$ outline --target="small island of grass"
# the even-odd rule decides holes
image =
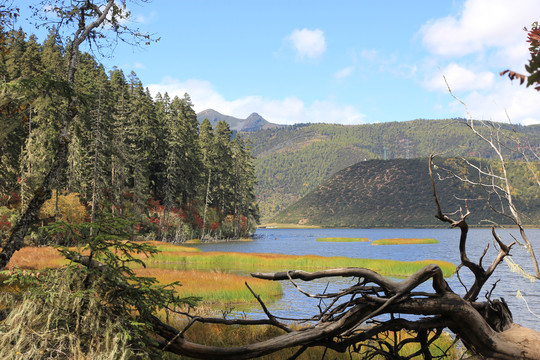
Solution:
[[[367,242],[370,240],[367,238],[355,238],[335,237],[326,237],[324,238],[317,238],[316,241],[321,242]]]
[[[393,245],[414,244],[434,244],[439,243],[438,240],[431,238],[393,238],[391,239],[382,239],[376,240],[372,242],[372,245]]]

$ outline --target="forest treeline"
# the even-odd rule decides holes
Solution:
[[[74,91],[78,100],[78,113],[70,131],[68,165],[56,187],[56,193],[44,205],[40,214],[43,223],[55,220],[90,222],[104,214],[131,219],[134,235],[165,240],[181,240],[206,237],[217,238],[244,237],[253,231],[259,217],[254,192],[255,176],[250,147],[241,135],[234,136],[227,123],[221,120],[214,128],[207,120],[199,124],[189,96],[170,98],[168,94],[157,94],[154,99],[133,71],[126,76],[118,67],[108,72],[89,52],[79,54],[74,89],[65,85],[69,48],[52,31],[42,44],[35,37],[18,30],[8,32],[3,39],[3,50],[0,54],[0,80],[2,95],[0,122],[0,232],[7,232],[40,184],[52,162],[62,116],[68,103],[67,99]],[[34,241],[43,241],[38,232],[33,233]]]
[[[466,126],[467,122],[463,119],[431,120],[418,119],[410,121],[347,126],[335,124],[300,124],[248,133],[244,135],[253,143],[253,153],[256,157],[255,166],[258,180],[257,193],[263,221],[268,221],[289,206],[315,189],[337,172],[361,161],[377,159],[401,159],[426,158],[432,153],[439,153],[446,157],[459,156],[489,159],[494,157],[493,151],[486,142],[482,141]],[[526,126],[494,123],[493,126],[499,128],[501,136],[514,136],[521,140],[522,144],[538,150],[540,146],[540,125]],[[509,158],[519,157],[519,153],[509,151]]]

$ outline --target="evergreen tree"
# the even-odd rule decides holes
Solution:
[[[41,52],[42,65],[46,72],[52,76],[59,77],[65,77],[65,69],[67,65],[63,56],[64,51],[57,33],[54,29],[51,29],[46,40],[44,41]]]
[[[128,86],[123,71],[116,69],[110,72],[111,96],[110,101],[112,102],[113,114],[111,148],[112,148],[110,161],[111,163],[111,198],[112,201],[111,212],[122,214],[124,209],[124,203],[129,175],[129,168],[133,161],[133,145],[134,129],[130,122],[129,93]]]
[[[216,207],[223,215],[227,215],[230,212],[233,199],[233,190],[232,175],[233,167],[232,162],[231,139],[232,133],[227,122],[220,120],[216,125],[214,132],[214,152],[216,156],[214,170],[215,168],[215,179],[212,183],[216,193],[215,200]]]
[[[131,117],[131,126],[133,130],[131,134],[131,138],[133,154],[131,165],[131,179],[130,184],[132,196],[132,200],[135,212],[142,216],[145,212],[145,208],[149,198],[150,172],[150,168],[149,164],[151,157],[152,143],[155,138],[152,135],[152,127],[155,120],[155,115],[152,100],[148,93],[144,89],[141,82],[133,71],[128,77],[129,81],[129,87],[130,101],[129,105]]]
[[[152,123],[151,134],[152,141],[150,162],[151,172],[150,178],[153,198],[163,201],[167,198],[167,180],[166,161],[167,157],[168,121],[170,114],[170,99],[167,93],[162,96],[159,92],[156,96],[154,104],[155,118]]]
[[[198,135],[199,137],[199,124],[189,96],[186,92],[180,102],[179,114],[179,129],[182,136],[182,145],[179,153],[181,156],[181,172],[179,176],[181,180],[181,205],[187,205],[197,197],[197,191],[200,187],[202,179],[201,175],[202,171],[201,148],[200,150]]]
[[[58,146],[58,138],[62,124],[58,120],[65,116],[70,96],[77,93],[77,113],[71,120],[68,128],[70,140],[66,158],[66,168],[58,169],[56,181],[52,187],[60,197],[74,192],[90,210],[90,221],[94,222],[97,213],[105,210],[120,215],[128,214],[140,224],[152,220],[157,213],[149,214],[149,208],[160,202],[165,205],[164,211],[158,210],[160,228],[181,225],[171,217],[184,216],[180,223],[191,228],[186,234],[204,234],[211,224],[214,234],[219,233],[219,223],[228,224],[234,219],[233,230],[222,230],[226,236],[238,236],[245,232],[243,218],[256,219],[256,209],[252,205],[254,180],[249,176],[252,166],[248,148],[240,137],[232,142],[232,133],[227,122],[220,122],[214,131],[208,119],[199,126],[189,95],[171,100],[167,94],[157,94],[154,101],[134,72],[126,78],[121,70],[115,69],[107,74],[102,66],[89,53],[77,53],[77,71],[73,80],[73,88],[62,89],[68,63],[66,55],[72,52],[71,47],[63,49],[55,32],[51,31],[41,46],[33,35],[28,38],[20,29],[3,36],[3,46],[10,51],[0,51],[0,83],[15,85],[19,93],[6,92],[4,88],[0,118],[3,131],[0,135],[1,165],[0,188],[3,204],[11,198],[13,193],[27,203],[48,172]],[[59,93],[49,92],[50,86],[57,86]],[[56,206],[55,218],[60,218],[58,212],[61,207]],[[150,197],[159,202],[149,204]]]
[[[253,160],[249,146],[245,139],[241,135],[237,135],[232,143],[232,154],[234,170],[234,177],[233,181],[234,187],[234,199],[233,203],[235,218],[235,228],[236,236],[254,231],[255,227],[259,220],[259,214],[255,196],[253,190],[256,184],[255,170],[253,164]]]
[[[69,174],[71,187],[71,191],[81,193],[84,201],[89,204],[91,211],[91,222],[94,222],[96,212],[99,204],[103,205],[105,197],[104,191],[110,184],[111,160],[110,162],[112,131],[112,108],[109,99],[111,95],[108,77],[102,65],[98,63],[89,54],[82,54],[77,75],[77,91],[80,95],[81,101],[77,120],[74,125],[73,133],[78,139],[80,146],[72,146],[80,151],[70,151],[71,156],[79,155],[82,159],[78,160],[70,158],[68,162],[70,166]],[[79,164],[79,169],[75,169],[75,164]]]

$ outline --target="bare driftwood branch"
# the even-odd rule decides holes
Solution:
[[[519,137],[510,138],[502,133],[500,126],[491,122],[474,120],[466,104],[453,93],[445,77],[443,77],[450,95],[464,107],[468,117],[466,124],[476,136],[488,145],[490,149],[494,152],[499,162],[500,170],[500,174],[496,174],[492,168],[484,170],[474,165],[467,161],[468,165],[477,170],[480,175],[488,178],[488,182],[480,180],[472,183],[469,179],[460,178],[462,181],[482,186],[488,188],[506,203],[509,213],[506,213],[503,209],[499,211],[492,207],[496,212],[511,219],[518,228],[521,236],[524,242],[534,268],[534,276],[540,280],[540,267],[532,245],[525,230],[524,224],[521,219],[521,215],[517,209],[515,203],[511,190],[510,182],[507,170],[508,162],[505,156],[505,151],[518,152],[522,159],[526,163],[530,173],[540,187],[540,180],[527,154],[527,148],[531,152],[533,157],[538,157],[535,151],[531,150],[530,145],[524,147]],[[477,129],[476,125],[478,122],[487,132],[487,134]],[[515,143],[517,146],[517,150],[513,150],[509,149],[509,143]]]

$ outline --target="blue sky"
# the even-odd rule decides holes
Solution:
[[[133,69],[152,93],[167,92],[172,96],[189,93],[197,112],[211,108],[224,114],[244,118],[255,111],[269,121],[277,123],[319,122],[352,124],[460,117],[466,117],[466,109],[451,97],[443,80],[444,73],[455,94],[466,103],[473,117],[507,122],[507,113],[512,122],[526,124],[540,123],[540,94],[499,76],[499,72],[508,68],[522,72],[528,58],[525,27],[540,19],[540,0],[391,1],[247,0],[154,0],[148,3],[127,1],[135,25],[161,38],[157,43],[141,48],[120,44],[110,51],[110,57],[100,59],[109,69],[116,65],[129,74]],[[30,31],[22,19],[24,30]]]

